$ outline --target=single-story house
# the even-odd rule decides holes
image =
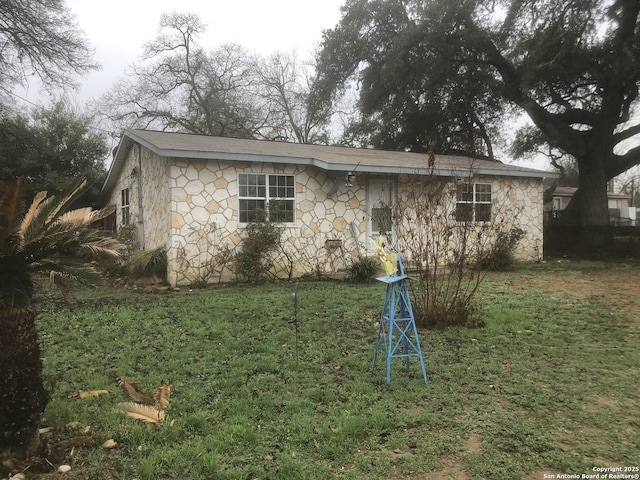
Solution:
[[[417,153],[253,140],[132,129],[125,131],[117,148],[98,201],[99,205],[113,204],[117,206],[116,230],[128,226],[137,233],[138,247],[142,249],[166,248],[168,256],[168,280],[173,285],[186,285],[203,280],[232,280],[234,275],[228,260],[241,244],[245,228],[257,210],[267,210],[270,219],[284,228],[282,242],[296,258],[294,274],[336,270],[374,248],[370,240],[383,232],[392,238],[394,227],[388,209],[406,197],[411,179],[433,175],[454,194],[454,221],[468,221],[483,224],[499,221],[527,232],[518,246],[517,257],[524,260],[535,260],[541,258],[543,239],[543,179],[556,174],[499,162],[456,155],[430,155]],[[281,266],[280,273],[287,271],[288,266]]]
[[[617,193],[613,192],[613,183],[610,182],[607,197],[610,224],[615,225],[636,225],[636,208],[632,206],[632,195],[623,193]],[[546,195],[549,199],[544,206],[544,211],[550,221],[562,219],[562,213],[566,208],[577,190],[576,187],[559,186],[554,188],[550,195]]]

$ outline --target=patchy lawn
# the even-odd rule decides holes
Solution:
[[[284,283],[255,286],[218,286],[203,290],[151,295],[107,288],[78,294],[80,306],[72,312],[61,304],[56,293],[47,291],[39,298],[39,323],[46,379],[53,397],[43,419],[51,431],[51,470],[63,462],[72,465],[67,478],[160,479],[186,478],[201,479],[478,479],[544,478],[544,474],[592,474],[594,467],[634,467],[640,459],[640,351],[638,301],[640,290],[640,273],[629,265],[550,263],[489,276],[479,293],[479,312],[487,327],[420,332],[430,384],[424,385],[417,361],[405,372],[399,359],[394,365],[391,386],[386,386],[382,366],[372,375],[370,365],[385,286],[378,284],[359,286],[336,282],[300,283],[300,335],[298,364],[290,295],[295,285]],[[116,405],[129,397],[114,381],[120,374],[138,379],[146,393],[167,380],[174,385],[166,415],[176,423],[154,432],[118,411]],[[109,394],[78,399],[79,391],[108,390]],[[28,478],[39,478],[36,470],[44,465],[33,465]],[[115,448],[102,448],[106,440],[115,440]]]

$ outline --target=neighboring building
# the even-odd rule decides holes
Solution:
[[[610,188],[607,194],[610,223],[614,225],[629,225],[634,226],[636,223],[636,208],[631,206],[632,200],[632,196],[628,194],[613,193]],[[577,189],[574,187],[555,187],[551,195],[551,201],[546,203],[544,207],[545,213],[549,220],[557,220],[561,219],[563,210],[565,210]]]
[[[423,154],[216,137],[141,130],[126,130],[120,142],[99,198],[99,204],[115,203],[117,207],[116,229],[129,224],[137,229],[139,245],[142,249],[166,248],[169,262],[168,280],[173,285],[193,284],[208,266],[224,281],[233,279],[232,271],[223,264],[241,243],[244,228],[256,210],[268,208],[272,219],[284,227],[283,242],[298,259],[295,263],[295,274],[339,269],[371,248],[370,239],[385,231],[393,238],[393,227],[388,208],[406,197],[411,180],[421,176],[434,175],[457,192],[454,221],[493,222],[499,217],[510,227],[520,227],[527,232],[516,253],[521,260],[532,260],[541,258],[543,234],[543,178],[557,176],[552,173],[491,161],[458,156],[436,155],[431,166],[428,155]],[[280,272],[285,273],[288,267],[280,264]]]

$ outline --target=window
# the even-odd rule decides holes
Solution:
[[[372,231],[378,234],[384,235],[392,232],[392,211],[391,207],[385,206],[380,207],[371,207],[371,213]]]
[[[129,190],[130,189],[126,188],[121,191],[121,215],[122,225],[129,225],[130,213],[129,194]]]
[[[492,197],[491,184],[484,184],[460,183],[457,188],[456,221],[473,221],[480,222],[491,221],[491,211]]]
[[[255,219],[259,211],[266,211],[269,221],[274,222],[291,223],[295,221],[295,185],[294,176],[290,175],[239,174],[238,182],[239,186],[239,219],[241,223],[247,223]]]

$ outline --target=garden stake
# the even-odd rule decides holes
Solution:
[[[298,293],[298,289],[299,285],[296,281],[296,287],[295,291],[291,294],[291,298],[294,302],[294,314],[293,318],[288,322],[295,325],[295,345],[296,365],[298,365],[298,341],[299,337],[298,326],[298,299],[299,301]]]

